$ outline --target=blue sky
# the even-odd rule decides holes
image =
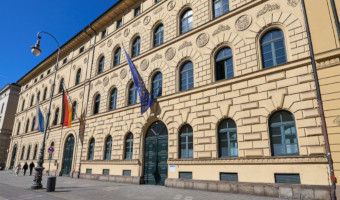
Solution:
[[[42,30],[46,31],[55,36],[61,45],[66,42],[115,3],[118,0],[107,1],[109,0],[60,0],[56,1],[46,0],[0,0],[0,39],[2,47],[0,53],[0,89],[9,83],[17,82],[21,77],[56,50],[57,46],[53,40],[46,35],[42,35],[41,48],[43,51],[41,55],[37,57],[33,56],[30,51],[30,46],[34,45],[37,39],[36,33]]]

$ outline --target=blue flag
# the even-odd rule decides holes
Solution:
[[[37,99],[36,106],[36,118],[35,125],[34,129],[39,131],[40,132],[44,132],[44,118],[41,112],[39,105],[39,101]]]
[[[145,86],[144,82],[134,65],[125,49],[124,47],[124,49],[129,66],[132,74],[133,80],[137,88],[137,90],[139,94],[141,105],[141,114],[142,114],[147,111],[147,110],[153,103],[151,96],[151,95]]]

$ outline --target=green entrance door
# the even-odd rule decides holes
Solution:
[[[164,123],[160,121],[157,121],[150,126],[146,134],[145,145],[145,157],[144,176],[144,180],[145,184],[160,185],[164,185],[164,182],[167,177],[167,170],[168,148],[168,131]]]
[[[72,165],[73,156],[74,144],[74,136],[72,135],[68,137],[65,147],[63,163],[62,170],[62,175],[65,176],[69,176],[71,171]]]

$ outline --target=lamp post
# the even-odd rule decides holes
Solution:
[[[49,33],[44,31],[40,31],[37,35],[38,39],[35,45],[31,47],[31,51],[33,55],[38,56],[39,56],[42,51],[40,48],[40,41],[41,37],[40,34],[43,33],[48,35],[52,37],[56,42],[58,46],[58,50],[57,61],[55,65],[54,81],[53,81],[50,98],[49,105],[46,122],[44,131],[43,140],[37,164],[37,167],[35,167],[35,174],[33,182],[31,186],[31,189],[42,189],[42,183],[41,185],[42,177],[42,173],[44,169],[43,165],[44,161],[44,156],[45,142],[49,119],[50,118],[51,106],[54,90],[55,86],[56,74],[58,67],[59,58],[60,52],[60,46],[58,42],[54,36]]]

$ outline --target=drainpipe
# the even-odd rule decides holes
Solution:
[[[303,9],[303,13],[304,15],[306,28],[308,39],[310,52],[311,62],[313,70],[314,77],[316,89],[320,115],[321,119],[323,136],[324,136],[326,150],[326,154],[330,170],[330,179],[332,184],[331,189],[331,198],[332,200],[336,200],[336,178],[334,174],[333,162],[332,159],[329,142],[324,113],[323,104],[321,96],[319,81],[316,67],[316,63],[314,53],[309,26],[307,15],[306,11],[305,2],[304,0],[301,0]]]
[[[92,58],[90,71],[90,75],[88,87],[88,93],[85,111],[85,113],[84,117],[85,117],[83,126],[84,130],[84,135],[85,133],[86,121],[86,117],[88,106],[90,93],[91,87],[92,70],[93,66],[95,50],[95,47],[97,35],[96,29],[95,31],[90,24],[89,27],[93,32],[94,30],[95,35],[93,46]],[[81,163],[82,154],[83,148],[83,143],[82,146],[80,154],[80,158],[78,178],[80,177]],[[85,91],[85,87],[84,85],[84,89]],[[89,59],[88,62],[89,64]]]
[[[338,35],[338,40],[340,40],[340,29],[339,20],[336,7],[334,0],[330,0],[333,14],[334,18],[337,31]]]

